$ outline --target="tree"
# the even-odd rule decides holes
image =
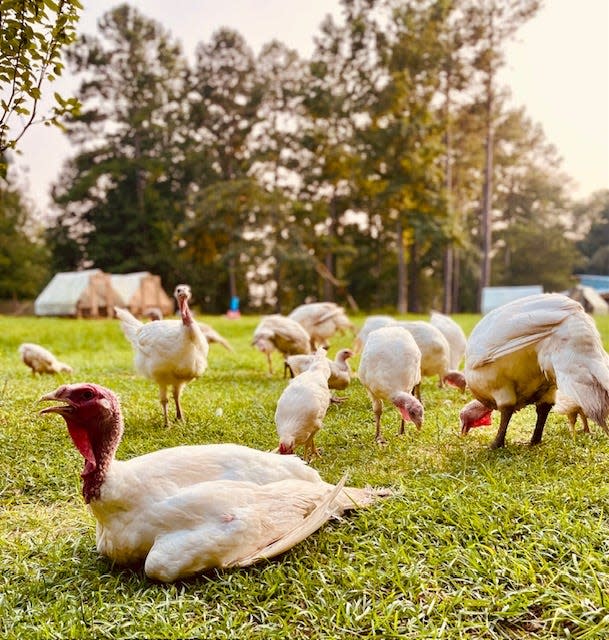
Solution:
[[[484,163],[484,130],[479,105],[464,100],[464,95],[460,93],[449,116],[451,132],[450,139],[451,145],[450,152],[450,191],[447,187],[446,243],[444,261],[444,286],[452,288],[450,292],[443,291],[444,302],[449,297],[452,303],[450,307],[452,312],[468,309],[475,310],[480,270],[480,206],[479,197],[482,187],[482,176],[480,168]],[[446,252],[451,256],[449,268],[451,278],[447,277],[446,263],[447,259]]]
[[[78,0],[59,0],[55,2],[39,0],[16,0],[11,2],[5,1],[0,3],[0,88],[2,99],[0,103],[0,173],[2,177],[6,176],[7,167],[4,157],[6,151],[14,148],[30,126],[36,122],[37,109],[42,97],[43,81],[52,82],[61,75],[64,67],[61,57],[62,49],[76,38],[76,26],[82,6]],[[55,92],[55,104],[50,113],[42,120],[49,125],[59,125],[64,115],[78,113],[78,100],[74,98],[64,98]]]
[[[0,180],[0,299],[34,298],[48,278],[48,254],[42,241],[40,230],[36,226],[31,213],[24,202],[20,192],[4,180]]]
[[[302,178],[302,186],[298,198],[307,205],[299,210],[302,215],[300,223],[310,225],[309,245],[321,283],[316,295],[325,300],[334,300],[337,290],[353,304],[355,300],[348,294],[349,278],[344,276],[347,268],[340,262],[347,262],[352,251],[341,240],[349,209],[355,204],[357,187],[359,155],[355,132],[367,118],[367,102],[372,94],[376,75],[375,37],[376,25],[372,18],[375,1],[370,2],[343,2],[344,23],[340,24],[328,16],[321,25],[321,33],[316,39],[316,48],[310,63],[310,78],[303,90],[306,121],[302,128],[300,173]]]
[[[459,129],[455,124],[458,100],[462,101],[468,75],[467,46],[468,25],[463,24],[462,15],[463,0],[450,0],[438,3],[437,8],[443,18],[439,27],[438,40],[441,50],[441,70],[443,103],[440,116],[443,129],[444,159],[444,189],[446,212],[446,241],[443,258],[443,284],[442,307],[444,313],[451,313],[458,308],[460,244],[463,223],[458,196],[455,186],[455,176],[457,161],[460,156],[455,150],[455,141],[459,136]]]
[[[574,209],[579,227],[582,223],[582,218],[590,220],[590,228],[585,237],[577,243],[577,247],[584,257],[584,262],[582,266],[582,272],[601,275],[609,275],[609,190],[603,190],[595,193],[586,201],[577,205]]]
[[[71,139],[81,149],[65,168],[54,193],[55,202],[63,209],[56,224],[65,228],[48,234],[55,241],[54,253],[66,250],[73,256],[77,246],[81,249],[80,264],[90,264],[119,273],[145,269],[157,272],[171,287],[178,278],[176,260],[178,240],[174,231],[184,218],[186,186],[190,179],[182,162],[188,140],[183,95],[185,88],[186,64],[179,47],[159,24],[146,18],[127,5],[121,5],[107,13],[99,20],[99,36],[83,36],[76,47],[70,51],[70,61],[83,77],[78,93],[83,105],[81,113],[73,119],[68,132]]]
[[[222,29],[213,34],[211,42],[198,45],[189,94],[190,121],[192,145],[185,163],[194,163],[200,167],[200,177],[191,183],[190,204],[192,219],[188,226],[189,232],[184,238],[183,254],[203,259],[196,247],[206,246],[215,254],[203,256],[206,262],[222,265],[226,270],[212,288],[212,281],[205,281],[206,288],[216,300],[224,299],[224,307],[233,296],[245,297],[245,259],[251,255],[252,247],[247,231],[256,222],[261,229],[264,223],[258,217],[269,210],[264,206],[249,219],[239,204],[232,220],[234,226],[226,234],[219,232],[225,223],[224,216],[238,201],[253,204],[251,197],[254,180],[250,176],[255,159],[252,152],[252,132],[261,119],[258,112],[264,93],[264,88],[257,73],[254,55],[241,35],[234,30]],[[229,199],[225,202],[220,199],[223,195]],[[205,230],[213,230],[212,236]]]
[[[308,66],[295,51],[275,40],[263,47],[257,61],[257,71],[264,90],[258,112],[260,119],[253,130],[250,144],[254,159],[250,173],[263,185],[274,194],[272,210],[269,214],[269,227],[265,237],[266,268],[261,268],[258,275],[259,286],[269,289],[266,302],[272,303],[275,311],[290,310],[304,300],[301,289],[315,272],[308,253],[301,226],[295,224],[296,200],[301,177],[297,171],[299,160],[304,151],[300,145],[299,131],[307,125],[303,107],[304,93],[309,81]],[[269,269],[272,269],[272,284],[268,285]]]
[[[442,53],[438,38],[444,19],[441,3],[393,2],[389,4],[390,13],[376,25],[374,33],[376,69],[370,74],[373,79],[368,104],[369,124],[358,131],[358,152],[363,161],[361,169],[363,191],[369,190],[373,204],[371,214],[380,216],[383,233],[395,249],[397,258],[397,310],[402,314],[410,308],[416,310],[420,302],[417,288],[421,272],[433,260],[422,234],[423,230],[437,236],[442,236],[445,207],[443,200],[441,161],[443,151],[441,119],[437,117],[434,102],[440,89]]]
[[[181,231],[185,240],[181,255],[182,261],[190,265],[184,269],[189,273],[190,280],[197,283],[205,292],[205,305],[215,311],[225,310],[228,304],[227,291],[235,291],[234,295],[240,294],[245,306],[249,305],[249,295],[250,285],[255,282],[253,274],[264,271],[265,253],[264,241],[265,237],[264,229],[275,208],[274,196],[258,184],[253,178],[245,178],[214,182],[197,193],[191,205],[196,214],[186,222]]]
[[[561,225],[548,226],[537,219],[526,223],[520,221],[501,234],[502,238],[493,266],[495,273],[493,282],[499,285],[523,285],[542,284],[545,291],[561,291],[572,287],[573,267],[577,259],[577,253],[574,243],[565,238],[564,229]]]
[[[493,256],[493,285],[542,284],[548,290],[561,290],[569,287],[577,254],[573,241],[566,237],[570,204],[566,195],[567,177],[560,172],[560,159],[555,148],[544,140],[543,131],[526,117],[523,108],[504,111],[496,118],[495,171],[496,181]]]
[[[493,190],[494,121],[496,116],[496,100],[497,96],[496,79],[497,71],[504,62],[501,47],[505,40],[513,36],[520,26],[527,20],[534,16],[541,4],[540,0],[471,0],[464,8],[465,22],[470,26],[471,40],[475,53],[474,67],[479,70],[481,87],[480,98],[484,109],[485,139],[484,145],[485,155],[481,213],[481,235],[482,251],[479,296],[480,301],[483,287],[489,286],[491,279],[492,223],[491,217]]]

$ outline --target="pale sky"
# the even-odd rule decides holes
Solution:
[[[506,46],[507,64],[500,76],[501,84],[509,86],[514,106],[524,106],[529,117],[543,127],[547,140],[555,146],[563,160],[563,170],[576,182],[572,196],[583,198],[600,189],[609,188],[609,0],[545,0],[544,6],[537,16],[519,30],[515,40]],[[160,22],[181,42],[185,53],[190,56],[200,41],[208,41],[212,33],[221,26],[236,28],[257,54],[263,44],[274,38],[297,50],[305,57],[312,54],[314,36],[318,35],[320,22],[329,11],[338,14],[339,0],[131,0],[130,4],[136,6],[143,14]],[[43,214],[49,208],[49,186],[57,179],[63,159],[74,153],[64,135],[53,128],[38,126],[28,130],[20,144],[22,153],[17,162],[23,173],[20,183],[38,211]],[[84,3],[85,7],[78,28],[81,33],[95,33],[97,18],[120,2],[98,0]],[[67,76],[60,84],[47,85],[47,90],[66,93],[64,86],[70,82]]]

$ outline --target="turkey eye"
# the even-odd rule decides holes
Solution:
[[[84,391],[83,394],[83,398],[86,400],[92,399],[94,396],[94,395],[92,391]]]

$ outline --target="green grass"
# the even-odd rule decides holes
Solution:
[[[513,417],[504,451],[487,448],[497,428],[475,429],[466,439],[458,435],[458,412],[465,400],[456,390],[439,390],[431,380],[424,381],[425,423],[419,434],[410,425],[404,437],[397,437],[398,413],[389,406],[382,416],[388,445],[382,449],[373,443],[374,424],[369,400],[357,379],[344,394],[349,398],[342,406],[332,406],[316,440],[325,455],[312,463],[327,480],[336,482],[346,470],[353,485],[393,486],[396,496],[330,524],[278,559],[245,569],[210,572],[195,579],[168,585],[148,581],[142,570],[117,568],[96,553],[94,523],[80,496],[81,458],[71,443],[62,419],[37,416],[37,398],[66,381],[94,381],[114,389],[121,397],[127,427],[117,457],[127,458],[159,448],[180,444],[233,441],[268,450],[277,445],[273,418],[276,402],[284,386],[278,354],[273,378],[267,374],[265,357],[248,345],[258,318],[204,318],[232,342],[235,354],[213,344],[207,373],[187,386],[182,399],[186,421],[164,430],[156,385],[133,374],[131,350],[116,322],[0,317],[0,632],[4,638],[414,638],[609,638],[609,439],[595,424],[591,435],[579,434],[572,440],[565,417],[550,415],[541,447],[528,448],[535,412],[529,407]],[[32,377],[16,354],[21,341],[40,342],[74,367],[73,376]],[[609,317],[596,320],[609,347]],[[330,354],[351,343],[350,335],[334,341]],[[470,331],[478,317],[459,316],[463,328]]]

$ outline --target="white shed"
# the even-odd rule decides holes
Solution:
[[[101,316],[112,317],[114,305],[120,302],[120,296],[113,288],[110,276],[99,269],[91,269],[73,272],[60,272],[55,275],[35,300],[34,311],[37,316],[97,317]]]
[[[164,290],[162,286],[160,276],[145,271],[126,274],[111,274],[111,280],[113,288],[120,295],[121,301],[118,306],[126,307],[133,315],[144,315],[152,309],[159,309],[163,315],[171,315],[174,310],[174,301]]]
[[[515,286],[493,287],[484,287],[482,292],[481,307],[481,311],[483,315],[496,308],[514,300],[528,296],[543,293],[543,285],[530,285],[528,286]]]

